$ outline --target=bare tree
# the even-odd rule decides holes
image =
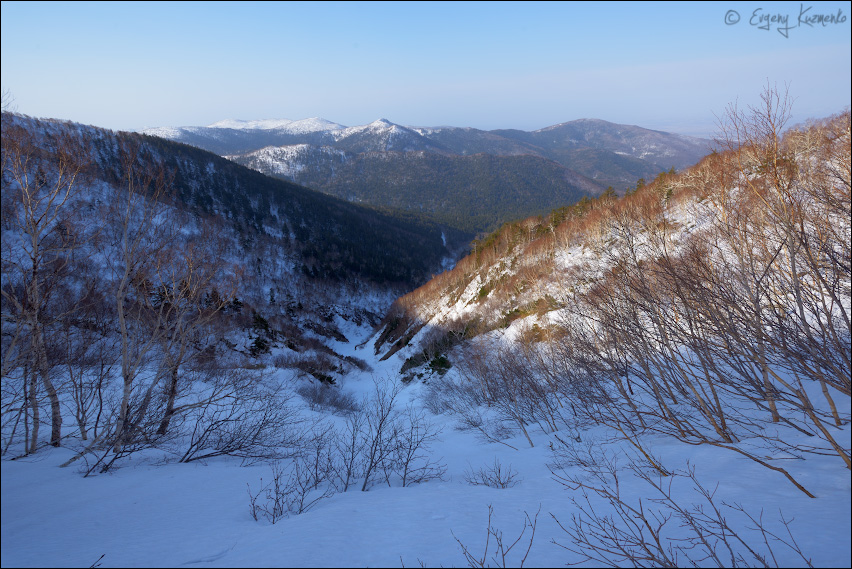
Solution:
[[[394,408],[401,389],[399,384],[393,384],[391,379],[381,380],[374,378],[374,397],[364,411],[366,415],[366,424],[364,432],[366,436],[364,459],[365,467],[361,491],[367,491],[372,484],[374,477],[381,471],[385,471],[387,462],[391,460],[398,433],[397,417],[399,412]]]
[[[272,465],[272,480],[265,487],[261,478],[261,488],[255,494],[248,485],[250,514],[256,522],[262,517],[274,524],[292,514],[298,515],[308,511],[323,499],[330,497],[334,494],[333,488],[317,489],[318,483],[311,469],[302,461],[297,459],[287,468],[278,463]]]
[[[95,439],[99,439],[108,411],[104,395],[109,386],[115,364],[115,338],[111,333],[111,314],[102,302],[93,300],[89,294],[89,301],[79,312],[79,319],[72,321],[67,320],[62,323],[62,327],[53,333],[56,349],[61,351],[63,364],[60,368],[66,376],[66,390],[70,395],[72,412],[76,421],[82,441],[88,441],[90,432]]]
[[[162,418],[156,434],[165,435],[175,411],[181,367],[193,356],[203,352],[211,338],[207,328],[223,308],[229,304],[234,297],[240,271],[223,261],[225,246],[220,227],[214,227],[211,220],[204,220],[198,235],[170,250],[168,260],[164,260],[163,269],[158,275],[162,284],[157,292],[156,303],[169,307],[164,311],[162,325],[165,332],[159,336],[162,358],[161,371],[166,377],[165,391],[166,403]],[[214,286],[220,292],[214,298],[209,294]]]
[[[27,449],[33,451],[38,441],[39,409],[35,396],[36,382],[40,381],[50,402],[51,414],[51,445],[60,446],[62,421],[59,395],[51,377],[45,337],[47,326],[62,316],[51,312],[49,305],[62,282],[73,249],[78,246],[78,234],[73,218],[75,195],[81,191],[81,178],[86,165],[83,150],[78,140],[63,132],[34,131],[43,127],[34,121],[29,129],[16,118],[4,116],[2,128],[2,225],[3,229],[2,262],[3,283],[2,288],[3,314],[14,322],[14,331],[3,341],[2,377],[25,362],[31,375],[28,391],[32,412],[32,432]]]
[[[413,404],[409,404],[398,420],[397,436],[391,457],[388,463],[399,478],[402,486],[417,484],[431,480],[442,479],[446,471],[446,467],[437,460],[433,460],[430,454],[431,446],[439,437],[441,430],[433,425],[426,415],[425,411],[415,408]]]
[[[177,415],[181,417],[181,428],[174,438],[180,462],[192,462],[220,456],[238,457],[248,464],[261,461],[279,460],[291,457],[303,446],[299,417],[291,402],[292,396],[284,386],[276,385],[267,378],[243,369],[213,366],[198,372],[202,374],[199,382],[209,387],[196,393],[194,402],[187,402]]]
[[[516,485],[520,482],[517,478],[518,474],[510,465],[505,466],[495,457],[493,464],[487,467],[482,467],[474,471],[472,467],[469,471],[465,471],[464,478],[467,483],[473,485],[480,485],[500,489],[504,489],[512,487]]]
[[[849,247],[848,228],[839,232],[831,228],[849,217],[849,114],[839,116],[829,123],[833,131],[828,137],[818,135],[820,130],[815,124],[804,131],[783,132],[791,116],[792,101],[786,91],[768,84],[761,96],[761,105],[744,112],[732,104],[722,122],[722,140],[725,147],[738,147],[736,165],[737,179],[761,204],[769,222],[764,240],[766,252],[776,257],[775,285],[791,292],[793,309],[784,314],[782,322],[794,332],[784,340],[797,354],[789,354],[801,363],[810,362],[800,371],[820,384],[823,395],[830,407],[837,427],[842,423],[829,386],[846,396],[850,394],[849,308],[843,301],[844,291],[836,275],[849,265]]]
[[[523,567],[529,555],[534,541],[537,524],[537,519],[540,512],[540,507],[534,517],[530,517],[529,513],[525,512],[524,525],[518,537],[510,543],[505,539],[502,531],[492,524],[493,508],[489,503],[486,538],[484,548],[481,555],[475,555],[470,550],[459,538],[453,535],[460,547],[469,567],[475,568],[496,567]],[[510,561],[510,554],[524,537],[529,528],[530,532],[526,548],[521,558],[517,561]]]
[[[358,479],[364,471],[365,466],[363,453],[367,442],[364,430],[366,426],[366,415],[361,412],[348,413],[343,428],[338,432],[334,442],[336,459],[335,474],[337,479],[335,483],[340,491],[346,492],[354,480]]]
[[[561,393],[561,375],[555,368],[547,363],[546,356],[529,342],[520,341],[513,343],[499,339],[494,339],[482,345],[472,345],[466,349],[459,365],[462,376],[480,389],[483,401],[496,410],[505,419],[512,422],[525,437],[530,446],[535,446],[527,428],[532,424],[539,424],[545,432],[555,432],[563,424]]]
[[[16,109],[14,103],[14,97],[9,89],[4,89],[2,92],[2,98],[0,98],[0,107],[3,113],[10,112],[14,112]]]
[[[782,95],[770,90],[764,94],[764,106],[748,114],[730,113],[734,131],[740,136],[726,153],[712,156],[682,181],[686,190],[693,184],[703,197],[696,213],[712,222],[680,239],[667,232],[665,210],[618,205],[604,221],[611,236],[606,275],[581,294],[566,295],[563,326],[553,354],[568,385],[587,386],[573,394],[589,418],[612,427],[665,476],[669,473],[648,454],[641,441],[642,432],[659,432],[691,445],[710,445],[730,450],[783,475],[806,495],[813,496],[777,460],[802,459],[809,454],[835,453],[849,469],[849,449],[842,444],[834,429],[848,420],[833,400],[849,396],[848,283],[843,259],[849,259],[849,231],[831,232],[824,219],[848,229],[849,184],[843,179],[848,156],[848,117],[836,117],[822,128],[833,133],[829,137],[794,132],[789,141],[780,134],[789,107]],[[827,170],[816,166],[829,153],[836,165]],[[820,385],[825,404],[818,402],[808,383]],[[802,444],[802,433],[812,439]]]
[[[686,470],[667,477],[649,473],[641,459],[627,457],[627,472],[644,482],[653,493],[647,498],[634,498],[623,493],[623,474],[615,454],[595,445],[570,451],[583,474],[569,475],[557,468],[553,476],[577,497],[570,498],[575,507],[569,522],[563,522],[551,514],[570,540],[571,544],[553,542],[579,557],[575,564],[591,562],[601,566],[618,567],[628,564],[639,567],[651,566],[678,567],[686,565],[726,567],[779,567],[776,550],[779,546],[791,552],[799,563],[812,567],[810,559],[805,556],[792,534],[789,521],[779,514],[785,535],[774,532],[763,520],[763,515],[756,516],[746,511],[741,505],[720,503],[715,491],[704,486],[698,479],[694,466],[687,464]],[[690,482],[699,502],[686,505],[673,489],[674,483]],[[726,511],[739,512],[745,527],[734,526],[725,515]],[[781,561],[779,566],[786,566],[788,562]]]
[[[113,222],[101,245],[111,283],[110,294],[115,307],[119,338],[122,396],[114,427],[113,446],[116,453],[136,437],[154,437],[165,434],[175,412],[180,367],[186,362],[191,345],[214,316],[230,299],[227,295],[218,295],[212,305],[206,293],[218,274],[219,265],[214,259],[217,252],[210,227],[193,244],[183,235],[181,213],[170,205],[173,188],[168,175],[149,155],[149,150],[128,140],[119,139],[120,185],[112,195],[105,213]],[[165,409],[157,425],[151,415],[151,404],[158,389],[165,382]],[[154,432],[146,435],[139,430],[149,424]]]

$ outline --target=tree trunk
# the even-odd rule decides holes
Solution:
[[[61,409],[58,395],[54,385],[50,377],[50,367],[48,363],[42,330],[38,327],[33,332],[34,353],[36,358],[36,363],[37,373],[40,377],[44,386],[50,402],[51,408],[51,435],[50,444],[55,447],[59,447],[61,443],[61,430],[62,424]]]
[[[178,378],[178,368],[175,364],[170,367],[170,376],[169,383],[167,387],[167,404],[164,415],[157,432],[158,435],[165,435],[168,429],[170,421],[174,413],[174,406],[177,394]]]

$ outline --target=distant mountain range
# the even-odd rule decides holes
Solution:
[[[200,147],[264,173],[292,181],[347,200],[389,210],[400,211],[471,233],[492,230],[504,222],[542,213],[575,202],[583,196],[597,196],[610,186],[621,193],[641,179],[649,180],[672,168],[679,169],[692,165],[711,150],[709,140],[590,119],[577,120],[529,132],[509,129],[488,131],[456,127],[405,127],[382,118],[367,125],[349,127],[320,118],[297,120],[275,119],[251,121],[223,120],[205,127],[166,127],[146,129],[144,133]]]

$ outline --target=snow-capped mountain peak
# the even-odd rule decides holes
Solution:
[[[271,130],[283,128],[295,122],[290,119],[268,119],[252,120],[230,119],[224,119],[208,125],[207,128],[223,128],[239,130]]]
[[[227,119],[216,122],[207,126],[207,128],[239,130],[246,131],[258,130],[275,131],[291,134],[303,134],[317,132],[340,130],[346,126],[318,117],[297,120],[285,119],[271,119],[251,120]]]
[[[333,131],[345,129],[345,125],[337,123],[318,117],[313,117],[304,119],[293,121],[281,129],[293,134],[302,134],[314,132]]]

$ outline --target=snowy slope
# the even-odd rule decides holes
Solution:
[[[253,169],[264,173],[286,177],[295,182],[298,175],[311,163],[330,161],[334,163],[344,163],[347,159],[347,154],[343,151],[327,146],[318,147],[306,144],[285,146],[269,146],[243,156],[225,156],[225,158],[237,161]]]
[[[202,464],[158,464],[157,457],[140,458],[115,473],[83,479],[73,468],[58,468],[72,453],[63,449],[46,450],[31,458],[2,462],[2,566],[7,567],[56,567],[89,566],[100,558],[103,567],[172,567],[186,565],[205,567],[335,567],[466,566],[457,538],[479,557],[484,551],[489,504],[495,509],[492,524],[513,541],[521,533],[525,511],[532,517],[541,508],[527,567],[557,567],[580,560],[551,541],[571,545],[551,514],[565,525],[577,510],[571,499],[580,496],[555,480],[551,472],[553,436],[535,430],[533,449],[519,436],[505,440],[519,451],[502,444],[484,442],[471,432],[457,430],[457,420],[447,415],[431,416],[443,430],[432,454],[448,465],[445,480],[406,487],[380,485],[367,492],[350,491],[333,495],[306,513],[272,524],[250,518],[247,488],[257,491],[261,478],[268,482],[271,471],[268,465],[241,467],[238,460],[218,459]],[[804,552],[818,568],[850,565],[850,481],[848,473],[834,467],[830,458],[811,460],[799,473],[819,496],[814,500],[775,480],[774,475],[753,463],[712,448],[692,448],[658,439],[649,447],[673,470],[695,465],[699,479],[712,488],[718,482],[717,494],[730,504],[738,503],[778,531],[779,508],[792,523],[791,529]],[[464,473],[493,464],[495,459],[517,471],[517,485],[503,490],[466,483]],[[348,376],[342,388],[356,397],[371,392],[371,373]],[[643,482],[625,475],[621,492],[630,500],[650,496]],[[701,501],[687,478],[677,478],[674,491],[685,503]],[[783,546],[775,545],[779,566],[800,566],[803,561]],[[368,357],[358,340],[333,346],[344,354]],[[529,530],[508,559],[508,565],[518,566],[528,544]],[[424,387],[415,383],[403,390],[403,401],[421,401]],[[393,364],[371,360],[377,376],[394,374]],[[743,531],[749,522],[730,510],[727,515],[732,525]],[[605,439],[607,432],[591,430],[581,433],[584,440]],[[347,335],[366,339],[371,330],[348,328]],[[672,536],[681,535],[672,521]],[[759,535],[751,540],[761,547]],[[305,409],[306,418],[317,415]]]
[[[529,439],[481,398],[470,416],[449,412],[458,399],[480,397],[486,386],[473,384],[461,361],[468,348],[493,347],[485,356],[486,364],[496,361],[499,348],[514,345],[537,328],[543,332],[572,320],[593,328],[586,315],[566,310],[567,304],[632,268],[650,266],[664,250],[673,258],[688,251],[691,237],[705,235],[741,205],[747,178],[723,191],[714,185],[712,163],[623,200],[619,208],[602,199],[562,225],[556,215],[513,224],[494,236],[477,242],[472,256],[399,301],[380,330],[329,315],[328,322],[346,337],[327,344],[335,353],[365,363],[338,373],[336,389],[369,407],[378,384],[401,387],[397,407],[422,411],[439,436],[423,455],[447,468],[442,477],[403,487],[398,477],[379,478],[365,493],[357,487],[332,493],[304,512],[275,522],[251,517],[250,501],[271,478],[274,465],[222,458],[187,464],[177,464],[168,444],[134,454],[111,473],[82,478],[85,460],[60,468],[83,443],[70,437],[61,449],[42,448],[32,456],[11,460],[18,450],[13,447],[1,463],[2,566],[249,566],[305,567],[350,566],[463,566],[471,564],[485,566],[600,566],[603,561],[583,558],[569,533],[576,523],[602,523],[601,535],[614,528],[641,533],[653,551],[651,532],[659,531],[663,552],[679,554],[671,566],[714,565],[701,549],[691,549],[685,539],[709,538],[721,566],[746,565],[840,567],[852,566],[852,480],[835,453],[808,452],[806,457],[785,455],[780,440],[806,450],[819,442],[813,433],[769,422],[764,408],[754,410],[754,431],[741,433],[741,449],[756,443],[814,495],[809,498],[779,473],[721,445],[685,444],[650,428],[640,433],[626,420],[620,433],[605,425],[579,420],[571,399],[565,399],[558,430],[532,419],[524,424]],[[420,352],[429,333],[449,331],[459,321],[480,323],[477,336],[445,351],[454,364],[444,375],[424,365],[406,377],[399,369]],[[309,435],[344,430],[350,416],[341,409],[311,407],[309,398],[294,397],[289,403]],[[275,357],[290,353],[281,347],[246,366],[292,392],[312,382],[305,374],[275,366]],[[823,423],[843,450],[852,447],[851,398],[834,393],[841,424]],[[514,475],[514,483],[502,488],[471,484],[472,473],[498,463]],[[839,235],[829,250],[848,260],[849,214],[829,219]],[[712,516],[705,529],[713,529],[714,506],[727,523],[724,532],[691,534],[684,523]],[[843,296],[830,310],[849,312],[849,274],[836,274]],[[713,253],[715,261],[734,260],[735,252],[720,238]],[[618,490],[618,499],[628,512],[583,486]],[[821,385],[810,380],[800,395],[822,402]],[[498,535],[506,547],[519,540],[505,558],[499,557]],[[315,499],[330,487],[324,483],[307,494]],[[688,186],[711,180],[705,193]],[[534,537],[523,521],[536,520]],[[781,290],[777,305],[792,298]],[[791,421],[809,413],[789,412]],[[816,410],[829,417],[823,401]],[[729,542],[715,541],[723,533]]]

